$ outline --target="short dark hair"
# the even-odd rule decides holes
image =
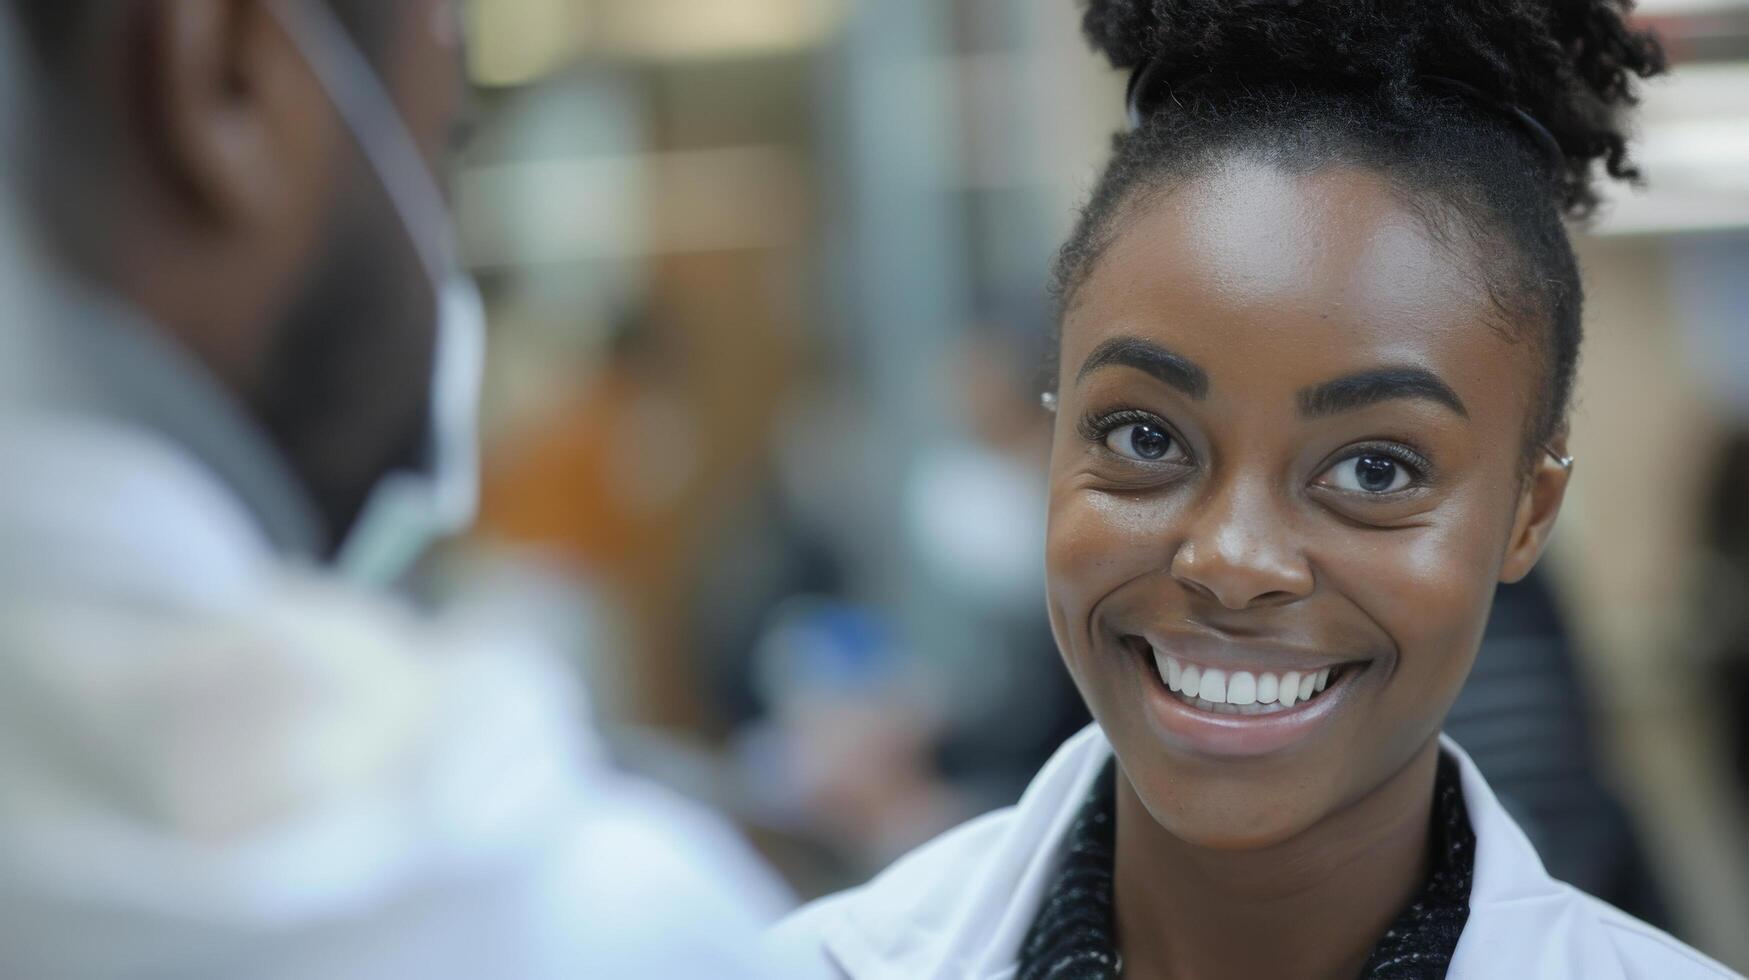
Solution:
[[[1297,172],[1348,163],[1381,173],[1435,228],[1458,232],[1474,243],[1488,291],[1508,322],[1547,327],[1539,353],[1547,365],[1543,404],[1527,425],[1530,451],[1564,427],[1582,336],[1582,284],[1563,216],[1585,217],[1595,206],[1594,165],[1617,179],[1634,179],[1619,111],[1635,102],[1634,81],[1665,70],[1663,53],[1653,38],[1630,27],[1631,0],[1500,0],[1488,4],[1416,0],[1382,4],[1374,0],[1086,0],[1085,34],[1115,67],[1132,70],[1151,63],[1169,96],[1155,100],[1136,129],[1117,138],[1115,152],[1057,263],[1056,290],[1067,304],[1121,228],[1123,218],[1150,192],[1194,177],[1235,156],[1252,156]],[[1534,127],[1539,123],[1560,147],[1558,163]]]

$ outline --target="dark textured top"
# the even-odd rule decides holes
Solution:
[[[1115,823],[1115,762],[1102,771],[1069,833],[1067,858],[1052,884],[1022,946],[1017,980],[1108,980],[1122,976],[1122,961],[1116,945],[1113,894]],[[1365,980],[1432,980],[1444,977],[1469,914],[1469,898],[1474,869],[1475,837],[1468,818],[1456,763],[1442,754],[1438,768],[1434,802],[1432,870],[1421,892],[1400,914],[1375,947],[1361,976]]]

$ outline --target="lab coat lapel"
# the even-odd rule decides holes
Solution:
[[[1508,976],[1621,980],[1626,976],[1603,928],[1590,908],[1547,874],[1532,844],[1506,811],[1467,754],[1447,737],[1441,747],[1459,763],[1466,805],[1477,842],[1470,915],[1447,975],[1454,980],[1487,980]]]

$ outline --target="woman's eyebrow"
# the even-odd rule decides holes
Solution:
[[[1140,370],[1198,400],[1205,399],[1210,388],[1207,373],[1189,359],[1150,341],[1130,336],[1119,336],[1101,343],[1085,360],[1077,375],[1077,383],[1095,371],[1109,366],[1125,366]]]
[[[1346,376],[1303,390],[1299,396],[1301,416],[1310,419],[1357,411],[1385,401],[1404,399],[1426,400],[1442,405],[1464,418],[1468,418],[1467,408],[1454,390],[1430,371],[1416,367],[1403,366],[1381,368]]]

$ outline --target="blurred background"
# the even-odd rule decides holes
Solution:
[[[424,578],[431,595],[574,652],[620,759],[732,814],[805,897],[848,884],[964,817],[1013,801],[1034,770],[1086,717],[1055,656],[1042,605],[1043,471],[1050,427],[1037,399],[1051,325],[1046,268],[1121,121],[1122,80],[1084,49],[1070,0],[474,0],[471,11],[481,127],[455,183],[469,257],[488,293],[493,323],[485,519],[477,536],[439,555]],[[1580,469],[1551,562],[1494,638],[1493,691],[1467,696],[1452,724],[1529,822],[1551,830],[1610,811],[1610,829],[1550,864],[1651,917],[1741,970],[1749,963],[1749,607],[1749,1],[1641,0],[1641,16],[1664,35],[1679,69],[1647,93],[1639,154],[1651,188],[1618,194],[1580,244],[1592,301],[1573,445]],[[1581,769],[1605,802],[1562,788]],[[1519,684],[1512,672],[1533,661],[1541,673]]]

